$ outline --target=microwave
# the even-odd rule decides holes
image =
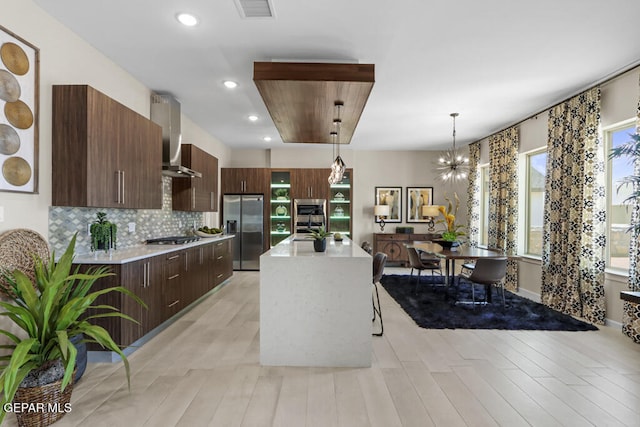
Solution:
[[[294,199],[294,229],[296,233],[307,233],[311,230],[316,230],[323,226],[326,230],[327,223],[326,218],[326,199]]]

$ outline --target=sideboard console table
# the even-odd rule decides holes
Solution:
[[[428,233],[424,234],[406,233],[373,233],[373,248],[374,254],[381,251],[387,255],[387,262],[401,263],[404,266],[408,265],[408,255],[404,244],[409,244],[415,241],[429,241],[435,239],[441,238],[441,234]]]

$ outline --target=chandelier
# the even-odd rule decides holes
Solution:
[[[452,149],[446,151],[439,157],[437,168],[443,181],[448,181],[452,183],[467,178],[469,171],[468,158],[463,156],[456,148],[456,136],[455,121],[459,113],[451,113],[450,115],[453,119],[453,144]]]
[[[342,181],[346,166],[340,155],[340,129],[342,121],[341,118],[341,109],[344,104],[340,101],[335,101],[334,105],[336,110],[336,116],[333,121],[333,125],[335,129],[330,132],[333,142],[333,156],[335,159],[331,165],[331,172],[328,178],[329,184],[336,184]]]

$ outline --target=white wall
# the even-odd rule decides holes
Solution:
[[[150,104],[150,90],[34,4],[31,0],[0,0],[0,24],[12,32],[39,48],[40,52],[39,163],[39,194],[33,194],[0,192],[0,206],[4,207],[5,221],[0,224],[0,232],[16,228],[30,228],[47,237],[48,233],[48,209],[51,204],[51,174],[52,84],[88,84],[144,116],[149,118]],[[221,164],[227,164],[231,151],[214,138],[203,131],[184,116],[182,127],[185,141],[199,146],[220,159]]]

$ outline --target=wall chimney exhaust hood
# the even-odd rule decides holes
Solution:
[[[156,93],[151,95],[151,110],[150,117],[152,121],[158,124],[162,127],[163,150],[163,175],[182,178],[187,178],[202,177],[201,173],[181,165],[181,110],[179,102],[172,96],[168,94],[160,94]]]

